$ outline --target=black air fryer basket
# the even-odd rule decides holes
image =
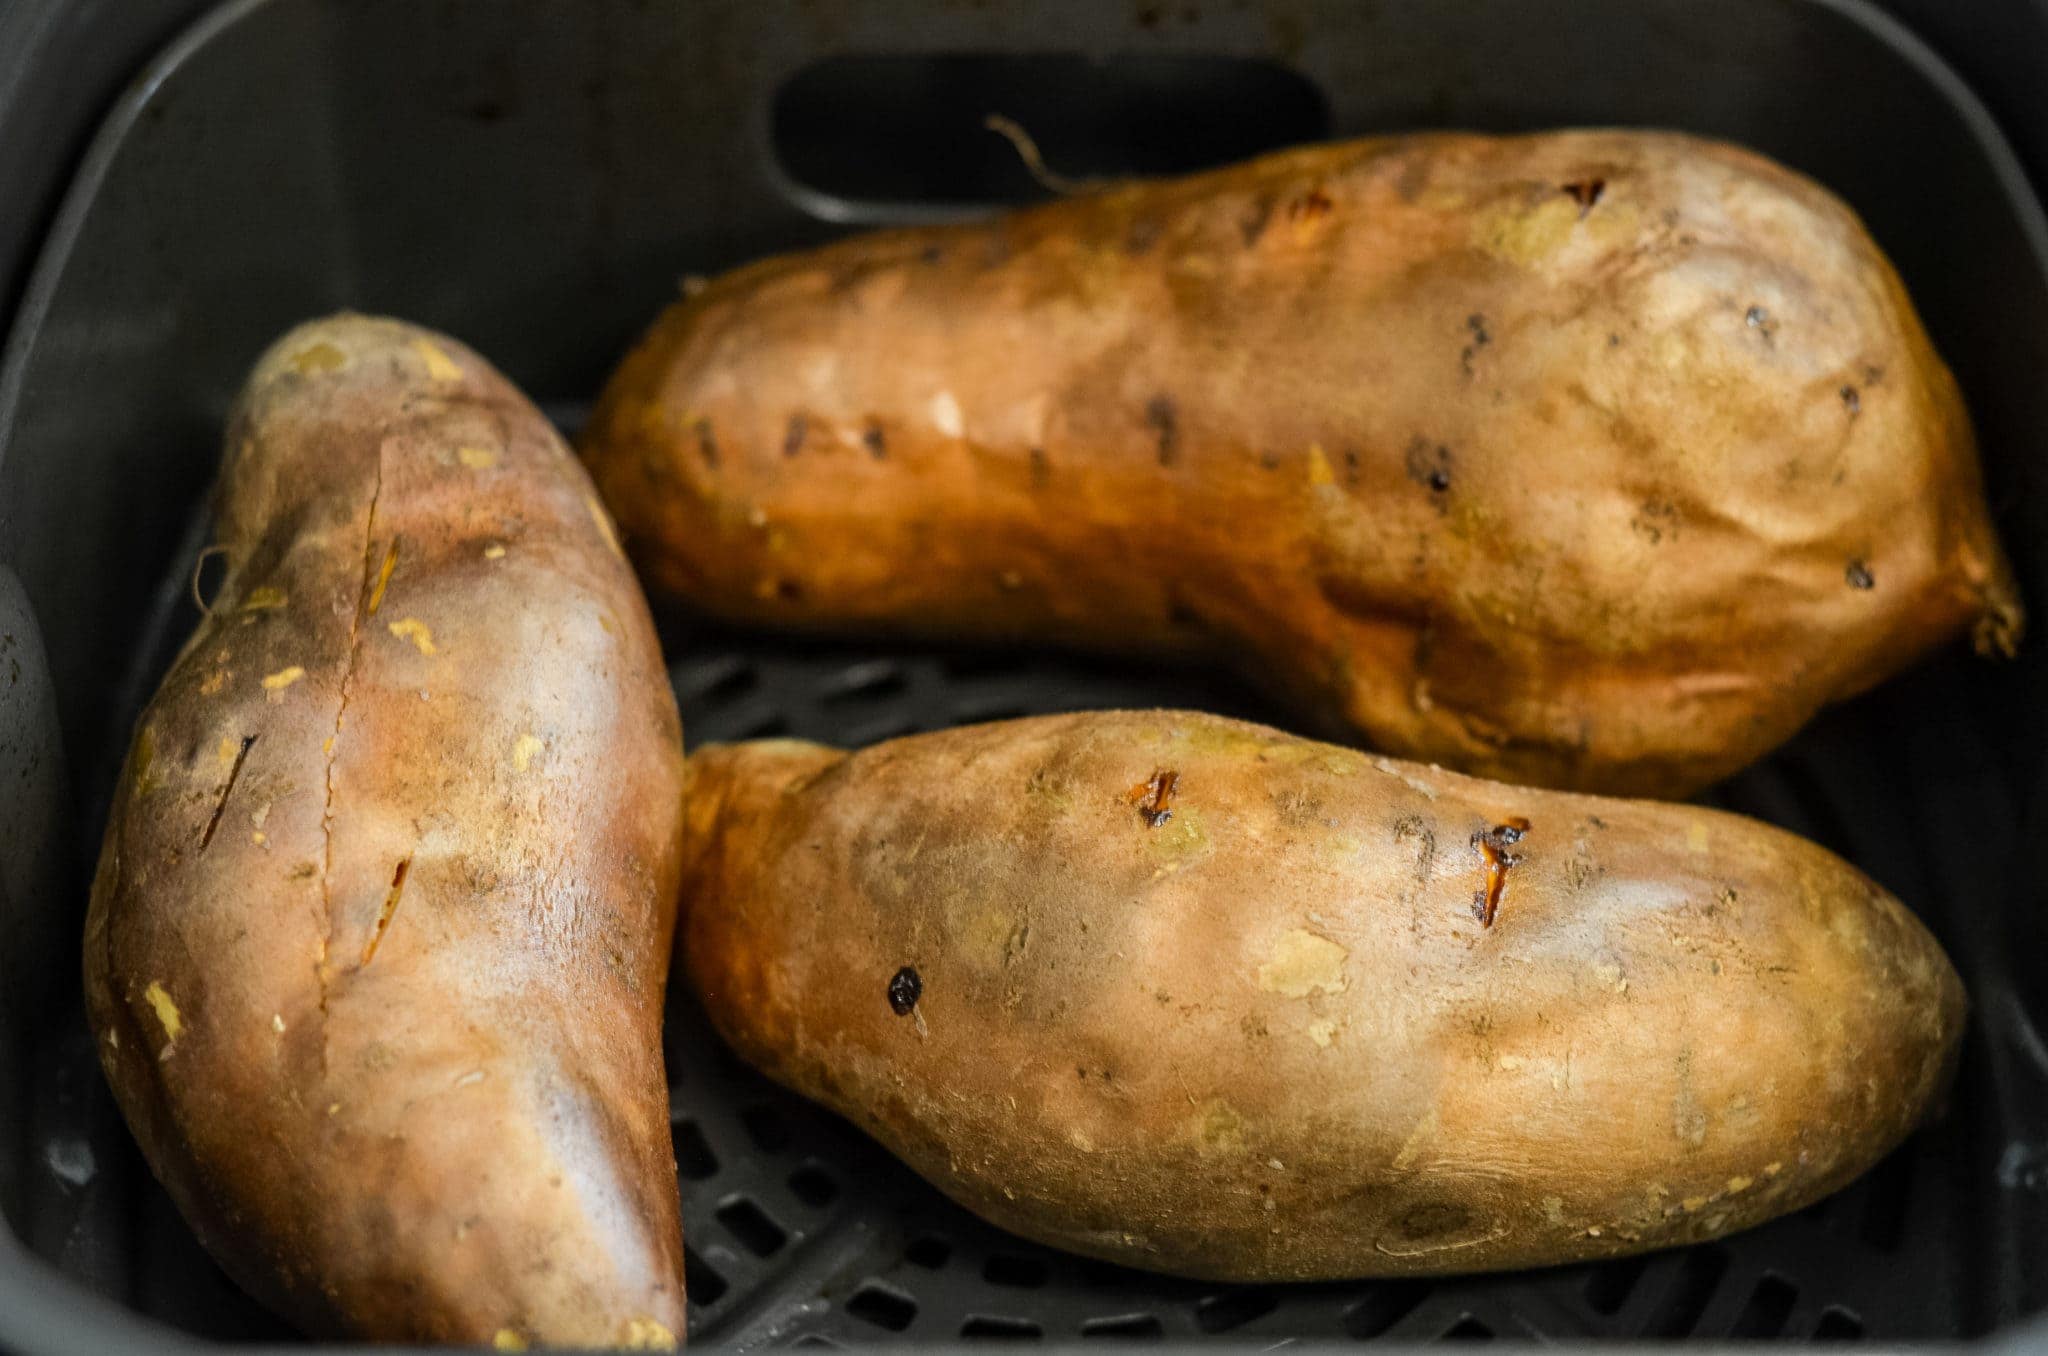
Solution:
[[[1043,194],[981,119],[998,111],[1026,126],[1067,176],[1173,173],[1323,137],[1422,127],[1668,126],[1741,141],[1811,174],[1848,199],[1898,265],[1975,414],[1998,522],[2037,615],[2048,609],[2048,229],[2020,164],[1976,93],[1899,18],[1857,0],[1008,0],[253,0],[0,1],[0,316],[12,319],[0,384],[0,1211],[0,1348],[89,1350],[293,1336],[221,1277],[144,1168],[104,1088],[78,1005],[78,934],[109,787],[134,717],[196,617],[188,595],[226,403],[255,354],[290,323],[343,306],[402,315],[468,340],[572,427],[606,370],[683,278],[869,225],[968,215]],[[2048,634],[2006,666],[1951,651],[1820,719],[1790,746],[1707,797],[1812,837],[1865,868],[1925,917],[1964,975],[1974,1002],[1962,1073],[1946,1113],[1853,1187],[1794,1216],[1715,1244],[1620,1261],[1466,1280],[1251,1287],[1186,1283],[1073,1258],[998,1233],[949,1204],[861,1135],[741,1067],[678,994],[667,1038],[694,1342],[770,1346],[985,1339],[1235,1341],[1259,1347],[1351,1339],[1648,1337],[2043,1341],[2048,1289],[2048,933],[2040,868],[2048,804]],[[1096,706],[1185,705],[1286,722],[1221,677],[1009,650],[886,652],[663,621],[689,742],[783,733],[854,745],[971,720]],[[1899,3],[1996,104],[2038,169],[2048,164],[2048,12],[2031,0]]]

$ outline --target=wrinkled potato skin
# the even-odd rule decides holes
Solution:
[[[679,859],[680,729],[647,610],[581,470],[541,415],[483,360],[453,341],[395,321],[344,315],[297,328],[261,358],[231,419],[216,515],[230,573],[140,722],[107,829],[86,931],[86,995],[107,1076],[145,1154],[210,1252],[250,1291],[309,1330],[383,1341],[670,1344],[684,1333],[684,1268],[659,1030]]]
[[[2021,632],[2021,606],[1987,515],[1969,420],[1895,273],[1849,209],[1813,183],[1739,149],[1669,134],[1590,130],[1511,138],[1435,135],[1318,146],[1179,181],[1141,184],[965,226],[877,233],[737,270],[668,309],[613,378],[582,443],[594,476],[653,584],[730,619],[1097,646],[1222,659],[1291,699],[1327,731],[1355,730],[1386,751],[1509,780],[1615,793],[1681,795],[1731,773],[1787,738],[1822,705],[1862,690],[1973,622],[1980,649],[2009,651]]]
[[[1716,811],[1515,788],[1370,756],[1211,716],[1150,711],[1050,717],[903,739],[850,755],[793,741],[706,748],[690,760],[684,893],[687,970],[724,1038],[774,1078],[848,1116],[967,1208],[1021,1235],[1116,1262],[1215,1280],[1282,1280],[1479,1271],[1608,1256],[1706,1239],[1787,1212],[1843,1185],[1900,1141],[1942,1085],[1964,1020],[1964,992],[1938,945],[1897,901],[1828,852],[1774,828]],[[1486,871],[1472,835],[1520,816],[1530,823],[1489,928],[1472,911]],[[1153,828],[1129,797],[1161,770],[1179,773],[1170,819]],[[904,965],[922,981],[915,1010],[897,1016],[887,990]]]

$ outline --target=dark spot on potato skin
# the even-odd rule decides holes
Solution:
[[[803,596],[803,589],[796,580],[786,578],[778,580],[775,586],[776,597],[784,601],[793,603],[801,600]]]
[[[1028,453],[1028,458],[1031,484],[1034,489],[1043,489],[1050,483],[1050,465],[1048,455],[1043,447],[1031,447]]]
[[[1859,558],[1849,561],[1845,572],[1846,580],[1850,587],[1859,590],[1869,590],[1875,587],[1874,575],[1866,563]]]
[[[807,434],[808,422],[805,415],[800,412],[791,415],[789,419],[782,450],[785,457],[794,457],[800,452]]]
[[[1262,197],[1249,204],[1239,220],[1239,228],[1246,248],[1255,245],[1264,232],[1270,220],[1274,204],[1270,198]]]
[[[1839,394],[1841,400],[1848,413],[1853,416],[1860,412],[1860,394],[1855,386],[1846,384],[1840,387]]]
[[[1399,1221],[1397,1227],[1406,1241],[1415,1242],[1456,1234],[1466,1230],[1472,1223],[1473,1217],[1469,1209],[1456,1203],[1438,1201],[1421,1204],[1408,1211]]]
[[[1298,788],[1276,790],[1272,796],[1276,817],[1282,826],[1296,829],[1313,827],[1322,816],[1323,810],[1322,802],[1313,794]]]
[[[907,965],[900,968],[889,981],[886,992],[887,999],[892,1010],[897,1016],[909,1016],[916,1006],[922,995],[922,983],[920,975],[914,967]]]
[[[864,447],[875,460],[884,460],[887,456],[887,451],[885,435],[880,423],[871,419],[865,425],[862,435],[862,442]]]
[[[1125,249],[1131,256],[1141,256],[1148,252],[1163,233],[1164,225],[1160,218],[1153,216],[1143,216],[1133,220],[1126,232]]]
[[[1171,465],[1177,460],[1179,437],[1177,408],[1171,396],[1163,393],[1150,398],[1145,408],[1145,421],[1155,434],[1158,462],[1162,467]]]
[[[1418,878],[1428,878],[1433,867],[1437,848],[1437,839],[1433,828],[1425,818],[1418,814],[1407,814],[1398,819],[1393,828],[1393,836],[1396,843],[1414,842],[1419,845],[1417,868]]]
[[[1433,495],[1441,497],[1450,489],[1452,482],[1453,456],[1449,448],[1442,444],[1432,444],[1427,440],[1419,436],[1410,441],[1404,461],[1406,471],[1411,480],[1429,489]],[[1440,512],[1444,506],[1439,501],[1438,505]]]
[[[934,265],[940,262],[944,256],[943,248],[935,244],[925,246],[919,256],[921,262],[927,265]]]
[[[711,422],[708,418],[699,418],[694,425],[700,456],[707,467],[714,469],[720,465],[720,453]]]
[[[1491,337],[1484,314],[1475,313],[1467,317],[1464,325],[1471,339],[1461,350],[1460,365],[1464,375],[1469,380],[1473,375],[1475,359],[1481,350],[1491,343]]]
[[[1765,308],[1760,305],[1751,305],[1744,313],[1745,324],[1750,328],[1758,331],[1766,346],[1773,347],[1777,325]]]
[[[1561,185],[1561,191],[1574,200],[1579,206],[1579,217],[1582,221],[1604,195],[1606,179],[1597,177]]]
[[[1330,213],[1334,208],[1334,202],[1321,186],[1317,186],[1288,204],[1289,218],[1296,221],[1313,221]]]

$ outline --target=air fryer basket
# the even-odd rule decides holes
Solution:
[[[1855,205],[1899,266],[1975,412],[1998,518],[2033,604],[2048,608],[2048,229],[2010,154],[1973,96],[1901,27],[1851,0],[1579,0],[1290,0],[1284,3],[921,2],[233,0],[188,29],[128,92],[94,144],[46,244],[0,372],[0,1081],[27,1089],[0,1102],[0,1202],[25,1251],[0,1231],[0,1342],[51,1348],[196,1335],[281,1340],[291,1335],[219,1276],[142,1166],[103,1087],[78,1008],[76,940],[107,791],[133,718],[194,619],[187,583],[207,531],[203,501],[226,403],[255,352],[290,322],[346,304],[439,325],[475,344],[573,428],[602,373],[679,280],[866,223],[932,218],[1027,198],[1037,190],[978,123],[991,110],[1018,118],[1065,173],[1167,172],[1307,138],[1426,126],[1496,129],[1611,123],[1678,127],[1746,142],[1820,178]],[[1920,1339],[1991,1333],[2048,1303],[2048,981],[2035,844],[2048,814],[2043,644],[2006,666],[1951,652],[1822,718],[1788,748],[1706,797],[1809,835],[1858,863],[1922,913],[1965,975],[1975,1004],[1962,1075],[1947,1113],[1854,1187],[1795,1216],[1719,1243],[1611,1263],[1457,1281],[1218,1288],[1086,1262],[1004,1236],[954,1208],[856,1132],[739,1066],[678,992],[666,1034],[696,1341],[742,1345],[990,1338],[1227,1337],[1259,1344],[1353,1338],[1660,1336]],[[1011,650],[908,652],[726,632],[667,615],[662,626],[690,743],[782,732],[850,745],[971,720],[1107,705],[1190,705],[1287,723],[1250,693],[1214,675]]]

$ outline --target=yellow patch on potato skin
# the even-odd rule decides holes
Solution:
[[[375,615],[381,605],[394,570],[399,551],[398,541],[395,537],[390,544],[385,555],[373,590],[367,604],[366,615]]]
[[[202,695],[213,695],[218,693],[223,687],[230,676],[230,671],[223,669],[217,669],[201,683],[199,690]]]
[[[466,445],[458,448],[457,457],[462,466],[474,470],[487,470],[496,466],[498,459],[496,451],[486,448]]]
[[[452,382],[461,379],[462,370],[439,346],[424,338],[415,338],[412,342],[412,347],[424,363],[429,378],[436,382]]]
[[[319,375],[340,370],[347,365],[347,356],[336,346],[325,341],[319,341],[292,354],[289,361],[293,369],[301,375]]]
[[[493,1348],[502,1351],[524,1351],[528,1349],[528,1344],[518,1332],[509,1328],[501,1328],[493,1336]]]
[[[629,1350],[674,1350],[677,1346],[675,1335],[664,1324],[650,1317],[634,1317],[625,1326],[621,1346]]]
[[[486,560],[494,560],[502,558],[506,553],[506,547],[495,543],[484,548],[482,555]]]
[[[156,739],[153,727],[145,725],[136,737],[132,762],[134,787],[137,795],[146,796],[161,784],[161,779],[155,776]]]
[[[388,624],[388,630],[393,636],[410,641],[423,656],[433,656],[438,652],[429,627],[418,618],[408,617]]]
[[[1309,484],[1313,487],[1328,486],[1334,484],[1334,475],[1327,454],[1319,443],[1314,443],[1309,446],[1307,457],[1307,474]]]
[[[1310,1040],[1320,1048],[1327,1048],[1332,1042],[1337,1025],[1331,1020],[1319,1020],[1310,1024],[1306,1029]]]
[[[266,676],[261,681],[262,688],[274,694],[288,688],[305,677],[305,670],[302,666],[292,665]]]
[[[516,770],[524,772],[529,770],[534,758],[542,752],[545,746],[543,741],[529,731],[520,735],[514,746],[512,756]]]
[[[241,607],[242,612],[254,612],[281,609],[287,605],[288,598],[284,591],[272,586],[264,585],[251,590]]]
[[[151,981],[145,990],[144,997],[149,1002],[165,1032],[168,1041],[174,1043],[181,1036],[183,1028],[181,1013],[170,995],[158,981]]]
[[[1307,929],[1295,928],[1283,934],[1268,951],[1268,959],[1258,966],[1255,976],[1259,989],[1293,998],[1306,997],[1313,993],[1341,993],[1348,985],[1341,970],[1349,954],[1347,949]]]
[[[1709,852],[1711,842],[1710,831],[1704,823],[1694,822],[1687,826],[1687,849],[1694,854],[1705,854]]]
[[[1206,1151],[1236,1154],[1245,1150],[1243,1115],[1228,1102],[1221,1099],[1211,1099],[1189,1123],[1196,1143]]]
[[[624,553],[615,529],[610,517],[595,497],[586,495],[585,502],[592,518],[610,550],[617,556],[624,559]]]
[[[238,755],[240,747],[235,740],[224,735],[219,741],[216,747],[216,759],[224,769],[231,767]]]
[[[1545,262],[1565,245],[1579,220],[1579,205],[1567,195],[1560,194],[1547,197],[1531,210],[1522,202],[1510,198],[1474,216],[1471,237],[1475,247],[1498,259],[1527,268]]]

